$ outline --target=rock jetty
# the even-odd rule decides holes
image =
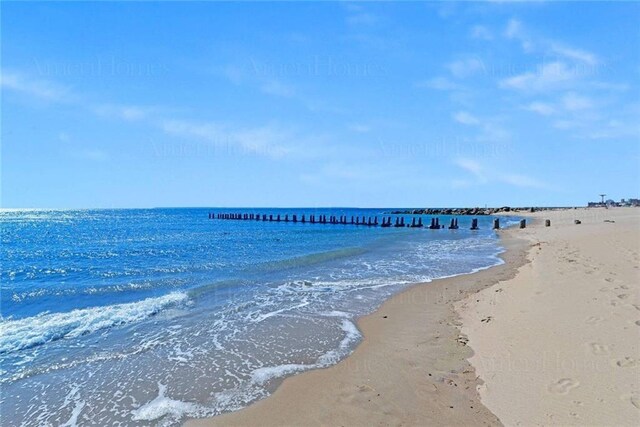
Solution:
[[[422,215],[469,215],[473,216],[490,215],[502,212],[532,212],[546,210],[562,209],[563,208],[549,207],[515,207],[503,206],[505,207],[489,208],[428,208],[418,209],[398,210],[387,212],[387,214]]]

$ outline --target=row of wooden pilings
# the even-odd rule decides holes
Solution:
[[[423,223],[422,217],[412,218],[411,223],[405,223],[405,217],[396,217],[394,222],[391,216],[383,217],[380,223],[377,216],[372,217],[361,216],[351,216],[350,219],[345,215],[337,216],[317,215],[309,215],[308,217],[304,214],[299,217],[295,214],[290,215],[288,214],[283,215],[244,213],[209,213],[209,219],[240,220],[251,221],[307,223],[314,224],[357,225],[361,226],[378,227],[398,227],[421,228],[425,227]],[[429,229],[446,229],[445,225],[440,223],[439,218],[432,216],[430,225],[426,226]],[[458,229],[458,218],[451,218],[448,229]],[[471,222],[471,230],[478,230],[478,218],[473,218]],[[493,225],[494,230],[500,229],[500,222],[499,218],[494,218]],[[526,220],[522,219],[520,222],[520,228],[526,228]]]

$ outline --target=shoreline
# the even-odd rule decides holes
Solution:
[[[357,326],[364,337],[352,353],[337,364],[326,368],[313,370],[286,377],[271,395],[240,410],[209,418],[188,420],[185,426],[324,425],[418,424],[427,422],[441,424],[472,424],[499,425],[500,421],[481,403],[477,388],[481,383],[468,360],[473,354],[459,328],[460,322],[453,304],[474,293],[515,276],[519,267],[527,263],[528,246],[524,240],[518,238],[516,227],[499,231],[501,246],[506,250],[498,256],[503,263],[474,272],[415,284],[386,300],[375,312],[357,319]]]

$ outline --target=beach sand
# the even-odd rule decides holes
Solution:
[[[376,312],[357,321],[365,339],[351,355],[336,365],[287,378],[273,395],[242,410],[212,418],[188,421],[188,426],[258,426],[489,425],[583,424],[630,425],[640,422],[638,391],[638,341],[640,328],[639,275],[640,209],[574,210],[534,213],[530,227],[500,231],[506,251],[503,265],[471,274],[414,286],[388,300]],[[543,218],[552,219],[552,228],[543,227]],[[582,225],[573,225],[573,219],[582,219]],[[617,222],[604,224],[606,218]]]
[[[548,228],[541,225],[517,231],[519,236],[527,239],[534,247],[529,256],[531,262],[521,267],[514,278],[484,290],[457,303],[463,324],[462,329],[475,353],[470,360],[484,384],[478,387],[482,402],[506,425],[640,425],[640,210],[633,208],[571,210],[536,213],[534,217],[551,219],[552,226]],[[582,220],[582,224],[574,225],[574,219]]]

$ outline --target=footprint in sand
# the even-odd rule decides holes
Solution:
[[[638,365],[638,361],[631,357],[625,357],[624,359],[620,359],[614,362],[619,367],[627,368],[631,367],[635,367]]]
[[[639,396],[626,394],[620,396],[620,399],[624,401],[629,401],[635,408],[640,410],[640,398],[637,397]]]
[[[592,353],[592,354],[597,355],[605,355],[610,353],[608,346],[606,345],[601,344],[597,343],[590,343],[589,346]]]
[[[589,324],[594,324],[602,322],[604,319],[604,318],[597,316],[591,316],[587,318],[585,322]]]
[[[634,323],[639,326],[640,326],[640,320],[639,320]]]
[[[627,294],[621,294],[617,296],[620,299],[625,299],[629,297],[629,295]]]
[[[569,378],[562,378],[548,387],[549,392],[555,394],[559,394],[564,395],[568,394],[570,390],[579,386],[579,382],[573,379]]]

